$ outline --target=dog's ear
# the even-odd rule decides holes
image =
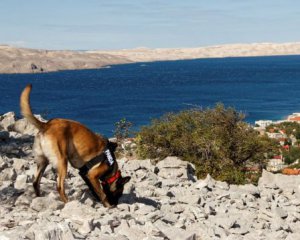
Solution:
[[[129,176],[125,176],[127,177],[123,177],[120,179],[120,183],[123,185],[127,184],[126,183],[130,181],[131,177]]]

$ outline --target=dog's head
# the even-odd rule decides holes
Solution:
[[[117,170],[116,174],[117,172],[116,180],[114,181],[110,184],[103,184],[102,183],[103,189],[107,197],[110,204],[113,205],[117,205],[119,200],[123,193],[125,184],[130,181],[131,177],[128,176],[124,177],[121,176],[120,171]],[[117,143],[113,142],[108,142],[108,147],[112,154],[114,155],[114,151],[115,152],[118,145]]]
[[[130,181],[131,177],[130,176],[122,177],[120,176],[116,181],[109,185],[105,185],[104,184],[103,189],[107,197],[110,204],[113,205],[117,205],[121,196],[123,195],[124,187],[125,184]]]

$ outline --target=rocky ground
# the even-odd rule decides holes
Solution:
[[[60,201],[56,189],[56,173],[49,165],[41,182],[42,197],[35,197],[32,186],[32,182],[35,166],[31,150],[32,146],[33,136],[37,131],[23,119],[17,121],[13,113],[8,113],[0,117],[0,240],[13,239],[62,239],[66,240],[75,239],[116,239],[120,240],[165,239],[173,240],[178,239],[202,240],[211,239],[287,239],[291,240],[300,239],[300,176],[286,176],[264,172],[258,186],[250,185],[238,186],[216,181],[209,176],[203,180],[196,180],[193,166],[175,157],[169,157],[156,164],[150,160],[134,160],[118,159],[123,175],[129,175],[133,178],[127,185],[123,195],[117,208],[111,209],[104,208],[101,203],[95,202],[83,181],[75,170],[70,167],[66,184],[66,190],[70,201],[66,204]]]

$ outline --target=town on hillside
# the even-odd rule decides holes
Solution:
[[[275,121],[269,120],[263,120],[255,121],[254,129],[255,129],[262,135],[266,135],[270,138],[275,140],[278,144],[279,154],[275,155],[268,159],[267,166],[267,170],[271,172],[282,172],[283,174],[294,175],[300,175],[300,113],[294,113],[288,116],[286,120]]]

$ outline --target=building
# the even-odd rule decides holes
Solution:
[[[287,165],[284,164],[283,157],[282,155],[277,155],[279,156],[275,156],[271,159],[269,159],[267,167],[267,170],[272,172],[279,171],[287,166]]]
[[[286,139],[287,137],[288,136],[284,133],[280,132],[267,132],[268,137],[271,138],[279,140]]]
[[[255,125],[260,127],[265,128],[270,125],[273,124],[273,121],[269,120],[258,120],[260,121],[255,121]]]
[[[293,113],[293,114],[288,116],[287,119],[287,120],[292,121],[300,122],[300,113]]]

